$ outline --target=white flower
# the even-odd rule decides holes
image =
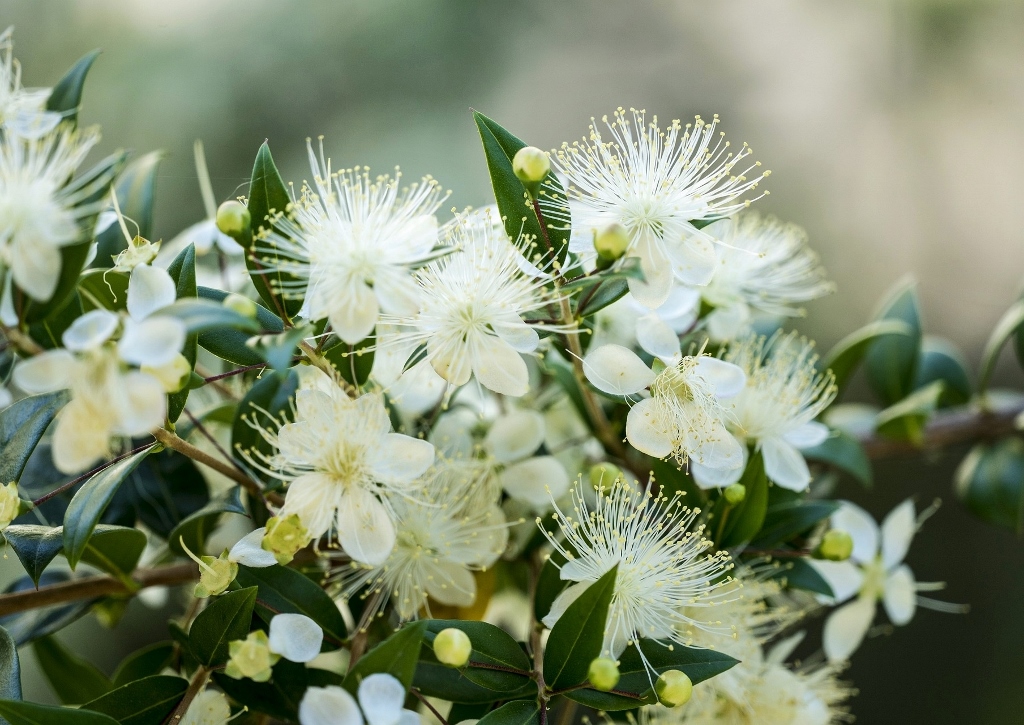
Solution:
[[[709,124],[699,118],[684,127],[676,120],[664,132],[658,125],[656,116],[648,123],[644,112],[633,110],[631,120],[620,107],[611,121],[603,117],[612,137],[606,141],[596,123],[591,124],[589,138],[561,148],[553,158],[553,164],[567,179],[574,227],[592,233],[614,222],[623,225],[631,236],[627,255],[639,257],[646,281],[629,279],[630,294],[647,307],[656,308],[666,300],[674,277],[689,285],[704,285],[710,280],[717,261],[712,238],[698,229],[692,222],[726,217],[750,203],[739,198],[755,187],[768,171],[749,180],[745,175],[759,165],[759,161],[739,171],[734,167],[752,153],[745,144],[737,154],[728,150],[731,145],[715,132],[717,116]]]
[[[776,317],[797,317],[805,312],[799,305],[832,292],[836,287],[827,279],[818,257],[807,245],[807,234],[795,224],[785,224],[774,217],[763,217],[755,212],[746,212],[712,223],[703,231],[719,241],[715,246],[719,261],[710,282],[699,290],[701,297],[714,308],[705,320],[712,339],[718,341],[732,340],[749,332],[752,314],[759,313]]]
[[[598,389],[611,395],[632,396],[649,387],[651,396],[641,400],[630,409],[626,423],[626,435],[632,447],[656,458],[672,457],[680,466],[690,461],[711,469],[733,469],[742,459],[743,449],[725,427],[723,401],[736,395],[743,389],[745,378],[743,371],[735,365],[706,355],[686,356],[656,375],[632,350],[610,343],[588,352],[583,364],[587,379]]]
[[[354,563],[339,576],[347,598],[366,588],[365,597],[372,597],[362,619],[366,623],[391,599],[401,620],[415,619],[423,609],[430,614],[430,601],[447,606],[468,607],[476,600],[476,582],[472,572],[487,570],[504,551],[508,537],[508,527],[495,495],[481,496],[478,488],[487,485],[480,476],[481,468],[443,462],[427,474],[424,488],[419,498],[394,497],[391,502],[396,518],[398,532],[394,548],[387,560],[378,566],[366,567]]]
[[[438,226],[434,213],[447,196],[431,176],[407,189],[399,190],[400,177],[381,176],[371,180],[368,169],[363,167],[333,172],[321,145],[319,161],[308,141],[308,155],[314,179],[313,187],[304,184],[301,195],[256,243],[256,250],[269,260],[270,268],[296,276],[296,282],[285,282],[280,292],[286,297],[304,298],[302,314],[312,320],[329,319],[334,332],[346,343],[356,344],[370,335],[382,310],[393,315],[414,315],[420,308],[420,295],[410,276],[411,270],[438,256]]]
[[[457,250],[423,268],[415,275],[422,307],[416,315],[385,315],[384,320],[401,328],[398,339],[415,345],[424,345],[426,358],[438,374],[452,385],[464,385],[474,374],[479,383],[494,392],[517,397],[524,395],[529,389],[528,369],[520,353],[534,353],[540,340],[536,330],[544,326],[527,318],[556,300],[545,294],[544,287],[551,277],[527,261],[520,248],[510,242],[501,228],[493,224],[461,220],[454,225],[449,243]]]
[[[319,655],[323,640],[323,631],[315,621],[305,615],[294,613],[282,613],[274,616],[270,621],[268,641],[270,651],[290,661],[298,663],[309,663]]]
[[[945,587],[940,583],[917,583],[909,566],[903,563],[913,536],[930,511],[916,517],[912,500],[908,499],[890,512],[879,529],[872,517],[860,507],[845,501],[831,519],[832,528],[846,531],[853,538],[854,546],[850,559],[843,562],[810,560],[815,569],[825,578],[833,591],[835,604],[841,604],[855,596],[854,600],[834,611],[826,621],[823,636],[824,651],[831,662],[846,660],[861,644],[874,618],[878,601],[882,601],[888,617],[894,625],[902,626],[911,622],[917,605],[950,613],[963,611],[962,607],[917,596],[918,591],[933,591]]]
[[[9,269],[16,285],[36,301],[47,301],[54,294],[61,270],[60,248],[86,240],[89,231],[82,223],[99,211],[99,203],[86,203],[86,199],[100,189],[109,179],[108,173],[89,180],[70,180],[99,138],[96,129],[76,130],[62,126],[38,139],[27,139],[8,134],[0,135],[0,264]]]
[[[616,659],[629,644],[643,638],[686,643],[685,627],[703,625],[686,613],[689,608],[711,607],[721,600],[732,564],[727,552],[707,553],[713,544],[703,537],[703,527],[693,525],[700,511],[682,506],[679,493],[671,499],[636,491],[626,483],[614,482],[609,490],[599,492],[592,510],[585,501],[580,481],[572,489],[573,515],[567,515],[556,504],[554,515],[566,543],[544,531],[551,544],[569,561],[561,566],[561,579],[575,582],[557,597],[543,623],[550,628],[591,584],[618,564],[618,569],[601,653]]]
[[[273,551],[262,548],[263,539],[266,534],[266,527],[259,527],[237,541],[229,551],[228,561],[252,568],[264,568],[276,565],[278,563]]]
[[[223,693],[212,690],[204,689],[195,697],[181,721],[179,725],[224,725],[231,720],[231,711],[226,697]]]
[[[36,138],[49,132],[60,122],[62,114],[45,110],[46,103],[51,93],[51,88],[27,89],[21,86],[21,66],[13,56],[13,28],[7,28],[0,36],[0,131],[5,134],[17,135],[27,138]]]
[[[364,721],[369,725],[420,725],[419,714],[403,707],[406,694],[405,689],[394,676],[384,673],[375,673],[364,678],[357,689],[358,702],[345,690],[339,686],[308,687],[299,705],[299,721],[301,725],[363,725]]]
[[[746,386],[728,404],[728,425],[746,452],[746,444],[753,443],[762,454],[767,477],[776,484],[794,491],[804,491],[811,482],[810,470],[799,450],[817,446],[829,437],[828,427],[814,420],[834,401],[837,390],[831,372],[818,372],[812,342],[792,334],[768,339],[754,335],[729,347],[725,359],[743,369],[746,375]],[[742,473],[745,460],[737,468],[710,470],[696,463],[691,469],[695,479],[703,488],[725,486],[737,481]]]
[[[294,422],[284,424],[276,432],[255,421],[251,423],[276,450],[274,455],[259,462],[251,459],[262,455],[246,451],[240,453],[269,473],[289,483],[285,504],[279,515],[298,514],[310,537],[315,539],[335,528],[342,547],[352,559],[370,565],[382,564],[391,552],[395,541],[394,511],[385,498],[390,494],[401,496],[413,494],[415,481],[434,461],[434,448],[428,442],[391,432],[391,424],[380,393],[369,393],[351,400],[339,385],[321,373],[315,373],[315,387],[302,388],[296,393]]]

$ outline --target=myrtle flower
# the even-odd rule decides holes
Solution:
[[[61,113],[46,111],[45,107],[52,90],[47,88],[31,89],[23,88],[21,84],[21,66],[13,56],[13,26],[0,33],[0,132],[25,138],[36,138],[53,130],[61,119]]]
[[[273,666],[282,658],[298,663],[308,663],[319,655],[323,639],[323,631],[315,621],[305,615],[294,613],[280,613],[270,620],[269,633],[262,630],[251,631],[244,640],[229,641],[229,660],[224,671],[227,676],[236,679],[248,678],[256,682],[266,682],[271,678]]]
[[[416,618],[423,611],[430,612],[430,601],[449,606],[465,607],[473,604],[476,598],[476,583],[473,572],[488,569],[503,554],[508,538],[508,525],[494,495],[490,501],[482,501],[476,489],[481,482],[471,469],[442,461],[426,477],[425,486],[417,498],[394,497],[391,502],[396,518],[398,533],[394,547],[386,561],[373,567],[353,563],[338,578],[347,599],[362,589],[371,600],[362,619],[367,623],[390,599],[402,621]]]
[[[360,683],[357,692],[358,702],[344,689],[338,686],[308,687],[299,705],[299,725],[364,725],[364,714],[366,725],[419,725],[420,717],[416,712],[404,708],[405,690],[400,681],[390,674],[377,673],[366,676]]]
[[[829,438],[828,426],[814,420],[833,402],[837,392],[832,372],[821,373],[816,366],[817,357],[809,340],[790,334],[767,339],[755,335],[729,347],[725,359],[743,369],[746,375],[746,384],[742,391],[729,402],[728,426],[745,450],[748,443],[754,445],[762,454],[767,477],[780,486],[795,491],[804,491],[811,482],[810,472],[800,450],[817,446]],[[697,463],[691,469],[695,479],[702,487],[709,488],[728,485],[738,480],[743,470],[742,462],[737,468],[711,470]]]
[[[949,613],[966,611],[963,607],[919,596],[917,592],[943,589],[945,584],[916,582],[911,569],[903,562],[915,533],[932,511],[928,510],[916,517],[913,501],[908,499],[891,511],[879,527],[868,513],[854,504],[843,501],[841,507],[831,518],[831,527],[848,532],[854,541],[853,551],[848,561],[809,560],[830,585],[837,605],[857,598],[832,612],[826,621],[823,636],[823,648],[830,662],[846,660],[861,644],[875,616],[877,603],[881,600],[890,621],[897,626],[909,624],[918,606]]]
[[[223,693],[214,690],[204,689],[193,700],[181,721],[179,725],[225,725],[232,719],[230,707],[226,697]]]
[[[104,309],[95,309],[79,317],[62,335],[64,348],[45,351],[20,363],[14,371],[14,383],[27,393],[41,393],[70,388],[72,398],[59,414],[52,444],[54,465],[65,474],[79,472],[98,459],[112,454],[111,438],[141,436],[163,425],[166,417],[166,393],[179,390],[191,368],[180,352],[186,336],[185,325],[177,318],[154,313],[175,301],[175,286],[167,271],[141,264],[131,273],[127,298],[128,316],[123,316]]]
[[[703,527],[694,524],[701,511],[684,507],[678,494],[671,498],[639,492],[623,481],[614,481],[609,489],[599,491],[592,508],[586,501],[581,481],[572,488],[573,513],[567,515],[556,503],[554,516],[563,537],[542,530],[556,550],[568,560],[560,568],[560,579],[574,582],[557,597],[543,623],[552,628],[570,605],[593,583],[618,564],[618,569],[601,654],[616,659],[628,645],[642,638],[687,643],[686,626],[706,626],[686,613],[689,608],[712,607],[722,600],[732,563],[727,552],[708,553],[714,545],[703,536]]]
[[[334,332],[345,342],[353,345],[369,336],[382,312],[402,316],[415,315],[420,307],[420,293],[409,274],[439,254],[436,211],[447,195],[430,176],[406,189],[399,189],[401,175],[371,178],[368,168],[362,167],[333,172],[329,159],[325,159],[321,140],[319,160],[310,141],[306,142],[314,183],[304,185],[300,195],[256,243],[256,249],[273,270],[293,275],[297,280],[282,282],[281,295],[304,300],[301,314],[312,320],[329,319]]]
[[[41,302],[49,300],[55,291],[61,270],[61,248],[87,240],[88,230],[83,222],[100,211],[100,203],[87,201],[110,180],[110,173],[82,177],[69,181],[100,137],[96,129],[76,130],[64,125],[37,139],[26,139],[10,134],[0,136],[0,266],[9,270],[14,283],[30,297]]]
[[[742,445],[726,430],[724,401],[738,394],[744,387],[746,376],[738,366],[706,355],[686,356],[656,374],[632,350],[609,343],[593,350],[586,356],[583,365],[587,379],[598,389],[611,395],[633,396],[648,388],[651,394],[631,407],[626,419],[626,436],[632,447],[656,458],[672,458],[681,466],[690,461],[711,469],[733,469],[743,459]]]
[[[399,327],[398,340],[425,348],[424,354],[435,371],[452,386],[467,384],[472,374],[485,388],[501,394],[518,397],[529,390],[528,369],[521,355],[534,352],[539,344],[538,330],[542,324],[528,318],[555,301],[544,290],[550,276],[523,257],[523,248],[511,243],[501,228],[493,224],[461,220],[453,225],[449,242],[456,251],[420,269],[415,276],[421,302],[420,313],[413,315],[385,315],[384,320]]]
[[[386,561],[395,543],[395,513],[387,497],[414,494],[415,482],[434,462],[434,448],[430,443],[393,432],[381,393],[368,393],[352,400],[336,382],[318,371],[310,374],[313,384],[296,392],[294,421],[275,429],[279,421],[250,421],[275,450],[270,457],[257,452],[241,451],[242,455],[269,474],[289,483],[285,503],[279,515],[297,514],[313,540],[335,528],[342,547],[353,560],[370,565],[379,565]]]
[[[717,262],[712,238],[692,223],[728,216],[750,203],[740,198],[770,172],[764,172],[749,180],[746,175],[761,164],[754,162],[742,170],[735,167],[752,153],[745,143],[738,152],[731,152],[723,134],[716,134],[717,115],[708,124],[698,116],[693,124],[682,125],[676,120],[662,131],[655,116],[648,122],[644,111],[631,110],[631,119],[621,107],[611,119],[602,118],[611,135],[606,141],[595,121],[590,127],[589,137],[573,144],[565,144],[553,157],[554,167],[566,177],[574,227],[593,233],[613,223],[621,224],[630,236],[627,256],[638,257],[646,280],[629,279],[629,290],[636,300],[653,309],[665,302],[675,277],[689,285],[705,285],[711,278]]]

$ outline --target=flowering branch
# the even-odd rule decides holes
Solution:
[[[1018,404],[1013,407],[997,411],[971,409],[950,411],[937,414],[925,428],[921,441],[895,440],[872,434],[859,438],[868,458],[875,460],[917,454],[924,450],[932,450],[977,440],[995,438],[1015,432],[1017,428],[1015,421],[1024,410],[1024,404]]]
[[[177,725],[183,718],[195,698],[202,690],[210,674],[211,670],[201,665],[194,674],[182,699],[175,708],[173,712],[165,722],[169,725]]]

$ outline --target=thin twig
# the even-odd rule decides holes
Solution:
[[[37,507],[49,500],[63,493],[79,483],[93,476],[120,461],[155,445],[154,443],[147,443],[128,452],[120,455],[81,475],[36,499],[32,503],[33,507]]]
[[[23,333],[19,330],[5,325],[0,325],[0,329],[10,342],[27,354],[34,355],[44,352],[44,349],[29,336]]]
[[[447,721],[419,691],[415,688],[411,688],[410,691],[413,695],[423,703],[439,721],[443,725],[449,725]]]
[[[177,725],[183,718],[192,702],[195,698],[203,689],[210,674],[210,670],[204,666],[200,666],[193,675],[185,694],[169,717],[163,721],[168,725]]]
[[[189,410],[185,407],[184,412],[196,428],[217,450],[225,459],[229,461],[234,468],[244,475],[246,475],[244,470],[239,467],[238,465],[216,439]],[[262,498],[262,490],[260,494]]]
[[[240,367],[224,373],[204,378],[205,383],[207,384],[238,375],[252,370],[266,368],[269,363],[263,362],[262,363]]]

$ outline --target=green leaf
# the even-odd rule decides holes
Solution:
[[[922,333],[920,309],[915,282],[909,278],[899,282],[884,300],[877,319],[901,321],[910,328],[909,335],[887,335],[872,341],[867,352],[866,364],[869,383],[876,394],[888,406],[905,397],[912,391]]]
[[[181,299],[170,305],[160,310],[160,314],[175,317],[183,322],[189,333],[198,333],[225,328],[237,330],[252,334],[260,331],[260,326],[257,320],[240,314],[233,310],[210,300],[204,299]]]
[[[87,709],[108,715],[116,719],[122,725],[161,725],[182,699],[188,687],[188,681],[180,677],[156,675],[128,683],[86,704]]]
[[[541,621],[550,611],[552,605],[557,597],[571,582],[561,579],[560,572],[560,566],[566,562],[566,558],[555,549],[544,564],[538,578],[534,598],[534,609],[536,621]]]
[[[195,251],[194,244],[190,244],[181,251],[168,267],[168,273],[175,283],[176,287],[176,299],[182,302],[191,302],[198,303],[195,266]],[[175,422],[183,411],[189,394],[189,388],[186,386],[181,390],[168,396],[168,420]],[[188,360],[190,368],[194,370],[197,354],[197,336],[194,331],[190,330],[182,349],[182,355]]]
[[[1000,353],[1007,340],[1021,329],[1024,322],[1024,300],[1020,300],[1008,309],[994,327],[984,348],[980,369],[978,389],[980,393],[984,393],[988,388],[990,380]]]
[[[77,61],[53,88],[47,100],[46,110],[60,112],[66,120],[76,121],[81,101],[83,87],[86,77],[94,62],[100,54],[100,50],[93,50]]]
[[[900,440],[908,440],[916,444],[923,442],[924,430],[926,423],[937,407],[944,388],[943,381],[935,381],[927,386],[915,391],[902,400],[878,413],[876,425],[877,432],[881,435]]]
[[[601,654],[609,607],[615,590],[616,566],[591,585],[569,606],[551,630],[544,654],[544,670],[547,686],[554,690],[564,689],[583,683],[587,679],[590,662]]]
[[[48,427],[58,412],[66,403],[69,396],[64,390],[52,393],[32,396],[21,399],[0,412],[0,450],[4,451],[0,459],[0,485],[19,480],[31,455]]]
[[[958,348],[947,340],[939,337],[924,335],[915,374],[914,389],[920,389],[936,381],[943,381],[944,387],[939,402],[939,408],[966,404],[971,399],[973,392],[965,358]]]
[[[670,461],[651,458],[645,458],[644,460],[652,474],[660,492],[670,498],[678,492],[684,496],[683,501],[689,508],[704,507],[707,502],[707,493],[698,486],[690,474],[677,468]]]
[[[63,551],[63,527],[54,528],[37,525],[11,525],[4,532],[5,537],[34,583],[38,585],[39,579],[45,569],[56,556]]]
[[[277,719],[293,723],[298,721],[298,706],[307,688],[311,686],[321,687],[340,684],[341,678],[333,672],[314,668],[306,668],[303,664],[293,663],[282,658],[273,668],[271,682],[257,683],[247,678],[238,680],[229,677],[220,672],[215,672],[213,676],[214,682],[230,697],[237,702],[255,711]]]
[[[519,645],[508,633],[493,625],[483,622],[455,620],[427,620],[427,630],[423,643],[424,649],[431,647],[435,636],[444,629],[453,628],[463,631],[469,638],[472,644],[472,651],[469,664],[462,669],[448,668],[453,678],[464,677],[477,685],[508,697],[510,693],[518,693],[531,685],[530,672],[533,668],[530,659]],[[474,666],[475,664],[506,668],[504,671]],[[506,670],[519,670],[518,674]]]
[[[199,332],[199,345],[220,358],[239,365],[259,365],[264,359],[246,344],[252,333],[225,327],[213,329]],[[282,320],[258,303],[256,319],[260,331],[271,333],[281,332],[284,328]],[[220,303],[228,296],[227,292],[205,287],[198,287],[199,298]]]
[[[624,257],[616,266],[601,272],[597,272],[586,275],[581,275],[570,280],[561,286],[561,292],[574,292],[578,290],[586,290],[602,283],[616,279],[638,279],[642,281],[647,280],[642,270],[639,257]]]
[[[189,648],[200,664],[209,667],[225,663],[229,657],[228,646],[231,641],[243,639],[248,635],[257,594],[256,587],[249,587],[224,594],[215,600],[195,618],[189,631]]]
[[[134,528],[118,526],[99,525],[95,529],[85,548],[81,558],[82,561],[114,575],[128,575],[133,572],[146,546],[147,540],[144,532]]]
[[[171,449],[166,449],[149,456],[140,464],[130,478],[126,493],[138,520],[157,536],[166,540],[177,524],[209,503],[208,487],[196,464],[189,458]],[[178,427],[178,433],[187,438],[188,432],[186,423]]]
[[[768,502],[768,481],[765,472],[763,458],[760,452],[755,452],[750,457],[742,476],[738,482],[746,487],[746,496],[738,505],[729,507],[723,495],[717,502],[711,524],[713,530],[717,531],[716,542],[720,548],[730,548],[750,541],[757,534],[765,520]]]
[[[780,562],[778,569],[772,574],[770,578],[783,581],[788,588],[804,590],[832,597],[833,593],[827,582],[805,558],[792,558]]]
[[[303,339],[312,335],[312,328],[308,325],[298,325],[278,334],[260,337],[257,344],[252,349],[273,368],[282,372],[287,370],[293,366],[293,359],[297,353],[297,347]]]
[[[137,225],[137,235],[145,239],[151,239],[152,235],[155,189],[158,167],[164,156],[162,151],[154,151],[137,158],[129,163],[114,185],[119,207],[131,230]],[[113,266],[113,258],[127,248],[128,242],[125,238],[119,224],[115,222],[96,237],[97,247],[96,257],[90,266],[94,268],[109,268]]]
[[[376,338],[372,336],[354,345],[350,345],[339,340],[337,344],[327,347],[323,353],[326,358],[345,381],[358,388],[365,384],[370,376],[375,356],[375,346]]]
[[[508,236],[514,241],[522,237],[528,242],[536,245],[536,251],[563,264],[567,256],[571,226],[569,209],[564,191],[554,172],[549,174],[539,188],[539,203],[546,226],[547,235],[545,235],[526,188],[513,171],[512,160],[518,150],[527,145],[489,118],[474,110],[473,115],[482,141],[495,198]],[[528,259],[534,255],[527,252]]]
[[[35,656],[51,687],[62,703],[78,705],[94,699],[112,690],[112,682],[93,665],[79,658],[60,643],[52,635],[38,640],[32,645]]]
[[[73,290],[57,308],[51,310],[44,319],[30,324],[28,332],[30,337],[46,349],[52,349],[62,347],[62,335],[83,313],[80,296]]]
[[[617,278],[602,282],[598,285],[590,288],[575,301],[577,318],[588,318],[622,298],[628,291],[628,282],[621,278]]]
[[[955,478],[956,494],[974,515],[986,522],[1012,530],[1019,536],[1024,536],[1024,441],[1016,437],[1008,437],[989,445],[979,445],[974,447],[958,468]]]
[[[516,700],[505,704],[484,716],[478,721],[478,725],[536,725],[540,723],[540,704],[535,700]]]
[[[158,674],[173,661],[175,650],[175,643],[167,641],[151,644],[127,656],[119,665],[111,678],[115,687],[120,687],[131,682]]]
[[[115,272],[108,269],[91,269],[84,271],[78,282],[78,289],[82,304],[83,311],[87,312],[99,308],[115,311],[127,311],[127,292],[129,281],[129,275],[121,272]]]
[[[842,392],[872,345],[875,341],[894,335],[907,337],[913,335],[913,328],[904,321],[897,319],[884,319],[874,321],[848,335],[838,342],[822,359],[821,368],[833,370],[837,387]]]
[[[423,620],[407,624],[361,657],[356,664],[345,676],[343,687],[354,695],[362,679],[371,674],[381,672],[390,674],[400,681],[406,690],[412,683],[420,650],[420,645],[427,627],[427,622]]]
[[[810,529],[828,517],[838,509],[840,503],[833,501],[807,500],[796,499],[769,506],[762,526],[751,546],[766,549],[775,547]]]
[[[182,538],[189,550],[198,555],[204,551],[207,538],[219,521],[223,514],[227,513],[247,515],[245,508],[241,503],[238,488],[233,488],[222,498],[211,501],[206,506],[185,518],[172,530],[167,539],[168,547],[173,553],[184,556],[186,552],[182,549],[181,542]]]
[[[292,420],[292,402],[298,386],[298,374],[293,369],[283,376],[275,372],[267,372],[257,381],[239,404],[232,428],[232,454],[239,457],[243,451],[254,455],[258,452],[270,454],[270,445],[248,422],[253,421],[265,426],[273,424],[267,415],[271,415],[279,422],[288,422]],[[270,478],[254,470],[252,474],[266,481]]]
[[[16,644],[6,628],[0,626],[0,698],[8,700],[20,700],[22,696],[20,665]]]
[[[12,725],[118,725],[118,721],[107,715],[86,710],[37,704],[28,702],[11,700],[0,700],[0,716],[4,717]]]
[[[831,435],[821,444],[812,448],[802,449],[801,453],[808,459],[824,462],[850,475],[864,486],[870,488],[873,482],[873,474],[870,460],[859,442],[847,433],[839,431],[832,431]]]
[[[244,587],[257,586],[257,614],[267,622],[277,613],[292,613],[303,614],[317,623],[324,632],[324,649],[335,649],[348,637],[344,619],[332,598],[314,581],[292,568],[276,565],[271,567],[259,568],[239,567],[237,582]]]
[[[152,450],[151,446],[121,460],[92,476],[76,493],[69,505],[64,518],[64,549],[70,565],[74,569],[82,557],[83,553],[97,523],[125,479]]]

